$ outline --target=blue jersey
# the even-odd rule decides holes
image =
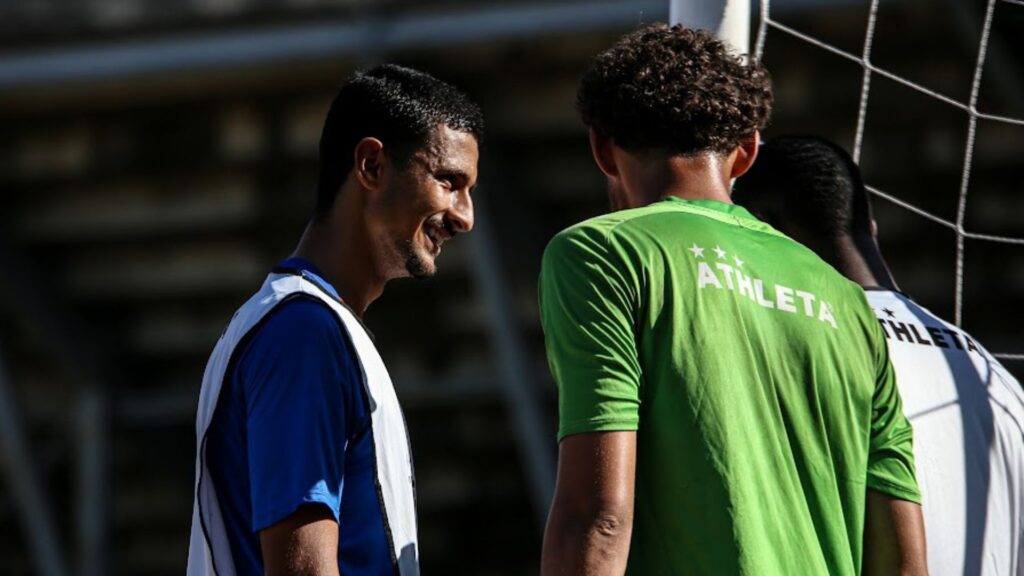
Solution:
[[[394,571],[375,483],[374,451],[369,409],[360,366],[347,335],[333,311],[319,300],[297,296],[280,304],[240,342],[231,359],[207,438],[209,468],[223,516],[237,574],[264,574],[258,531],[286,518],[304,504],[314,503],[328,508],[339,523],[339,565],[342,575],[394,575]],[[338,295],[310,263],[294,257],[281,263],[280,267],[304,270],[334,296]]]

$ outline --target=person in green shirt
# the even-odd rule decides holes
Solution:
[[[612,211],[559,232],[545,251],[539,285],[541,315],[550,367],[559,390],[559,455],[557,485],[544,537],[541,575],[793,575],[926,574],[920,497],[914,474],[911,428],[902,411],[884,336],[861,291],[808,250],[730,202],[730,182],[752,166],[771,107],[770,77],[759,63],[745,65],[707,32],[655,24],[638,29],[595,58],[580,82],[578,104],[596,162],[607,178]]]

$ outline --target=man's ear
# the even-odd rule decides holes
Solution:
[[[359,141],[354,150],[354,157],[353,174],[355,178],[363,188],[372,191],[378,190],[383,186],[384,170],[387,160],[385,155],[383,143],[376,138],[366,137]]]
[[[878,228],[877,221],[872,217],[870,220],[870,230],[871,236],[877,240],[878,234]]]
[[[755,130],[753,134],[742,141],[734,152],[735,156],[730,175],[730,178],[738,178],[748,171],[752,166],[757,156],[760,144],[760,132]]]
[[[619,170],[614,157],[613,150],[613,143],[611,138],[591,128],[589,131],[589,136],[591,148],[594,159],[598,166],[605,175],[610,178],[618,178],[619,174]]]

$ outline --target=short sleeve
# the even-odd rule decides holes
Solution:
[[[556,236],[545,250],[539,284],[540,311],[550,369],[559,390],[559,440],[568,435],[585,432],[636,430],[639,424],[641,371],[638,360],[635,336],[637,290],[621,254],[611,248],[602,231],[576,226]]]
[[[913,450],[912,427],[903,410],[901,398],[897,387],[895,374],[884,338],[879,331],[878,338],[879,359],[875,389],[872,400],[872,419],[868,463],[867,487],[896,499],[921,503],[921,496],[916,479]],[[877,328],[878,324],[871,322]]]
[[[352,392],[358,388],[358,373],[348,344],[332,311],[321,302],[300,298],[281,305],[255,335],[241,356],[237,372],[245,402],[252,527],[254,533],[285,518],[304,503],[320,503],[330,509],[337,521],[339,516],[347,443],[352,412],[351,403],[359,400]]]

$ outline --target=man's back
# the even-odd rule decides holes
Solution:
[[[559,234],[546,252],[541,281],[542,313],[552,371],[560,387],[561,437],[577,433],[637,429],[637,470],[634,525],[629,574],[819,574],[856,574],[860,567],[866,489],[871,488],[898,498],[917,500],[908,426],[902,416],[882,335],[858,287],[840,277],[812,253],[758,221],[741,208],[717,202],[671,199],[593,219]]]
[[[928,538],[929,566],[932,575],[957,574],[1024,575],[1021,559],[1024,525],[1024,395],[1018,382],[989,354],[967,334],[939,318],[899,293],[886,290],[867,290],[867,297],[886,335],[906,414],[915,427],[915,450]]]

